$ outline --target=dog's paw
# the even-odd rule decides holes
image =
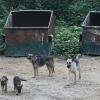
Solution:
[[[49,74],[48,77],[50,76]]]
[[[76,84],[76,81],[74,81],[74,84]]]
[[[81,79],[81,77],[78,78]]]
[[[68,86],[69,86],[69,84],[65,85]]]
[[[48,77],[54,77],[52,75]]]

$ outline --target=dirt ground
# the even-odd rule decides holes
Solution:
[[[53,77],[48,77],[48,71],[46,67],[46,66],[39,68],[39,79],[35,80],[37,79],[32,78],[33,76],[33,68],[31,64],[27,58],[25,57],[7,57],[1,56],[0,59],[0,77],[5,76],[7,76],[9,80],[8,81],[8,92],[2,95],[0,95],[0,100],[100,100],[100,57],[91,57],[85,56],[79,59],[82,65],[82,78],[80,81],[78,78],[78,72],[77,75],[77,81],[75,85],[73,82],[73,74],[71,74],[70,79],[70,84],[69,86],[65,86],[67,85],[67,71],[66,62],[65,60],[56,58],[54,59],[55,63],[55,72]],[[22,81],[23,86],[22,91],[22,93],[18,95],[15,94],[13,87],[13,80],[14,76],[18,76],[21,78],[27,79],[27,81]],[[0,89],[1,91],[1,87]]]

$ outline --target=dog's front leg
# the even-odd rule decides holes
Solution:
[[[76,83],[76,72],[74,72],[74,83]]]
[[[81,79],[81,71],[79,69],[79,79]]]
[[[18,89],[15,88],[16,95],[18,95]]]
[[[15,90],[15,84],[14,86],[14,92]]]
[[[51,68],[51,78],[53,75],[53,68]]]
[[[53,76],[54,68],[54,66],[52,66],[51,71],[51,76]]]
[[[78,70],[79,72],[79,79],[81,79],[81,67],[82,67],[80,63],[79,64]]]
[[[50,69],[51,71],[50,66],[48,63],[46,64],[48,71],[49,69],[49,76],[48,74],[49,78],[51,73]]]
[[[36,67],[36,79],[38,79],[38,67]]]
[[[5,84],[5,93],[7,93],[7,84]]]
[[[51,75],[52,71],[52,69],[49,64],[49,77],[53,75]]]
[[[36,67],[34,67],[34,78],[36,78]]]
[[[81,79],[81,69],[79,65],[78,69],[79,73],[79,79]]]
[[[49,64],[47,64],[47,67],[49,71],[49,76],[48,74],[49,78],[51,74],[51,68]]]
[[[69,85],[70,73],[68,71],[67,80],[67,87]]]
[[[51,69],[49,69],[49,78],[51,74]]]
[[[1,94],[3,94],[4,88],[3,84],[2,86],[1,84]]]

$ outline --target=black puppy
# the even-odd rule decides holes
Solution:
[[[15,93],[16,91],[16,95],[17,95],[22,92],[21,91],[23,85],[21,85],[21,79],[17,76],[15,76],[13,80],[14,88]]]
[[[1,81],[1,94],[5,93],[3,92],[7,93],[7,86],[8,78],[5,76],[4,76],[0,79]]]

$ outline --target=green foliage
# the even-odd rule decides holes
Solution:
[[[37,10],[38,9],[49,10],[53,10],[54,12],[55,17],[58,19],[66,19],[67,15],[68,8],[69,2],[69,0],[38,0]]]
[[[72,56],[74,54],[79,54],[80,53],[81,45],[79,41],[79,36],[82,32],[82,28],[80,27],[74,26],[70,27],[66,26],[56,26],[55,29],[55,34],[56,32],[55,39],[55,45],[54,54],[58,54],[67,56],[68,57]]]
[[[67,25],[66,21],[62,20],[58,20],[56,19],[55,27],[56,26],[66,26]]]
[[[4,52],[4,51],[6,47],[5,43],[3,43],[4,29],[4,24],[5,24],[8,12],[4,4],[4,1],[2,0],[0,2],[0,53]]]
[[[84,21],[84,20],[86,16],[90,10],[91,9],[91,5],[88,5],[90,4],[83,2],[85,1],[77,1],[79,2],[74,2],[76,3],[72,4],[69,6],[68,19],[67,18],[68,23],[70,26],[73,25],[81,26],[83,21]]]
[[[81,46],[79,42],[79,36],[82,32],[82,29],[80,28],[85,18],[89,11],[96,11],[96,10],[100,11],[100,0],[0,0],[0,53],[5,50],[5,46],[6,47],[2,40],[2,36],[6,35],[5,34],[4,30],[4,26],[6,22],[8,15],[10,11],[19,10],[36,10],[34,9],[41,10],[53,10],[56,22],[55,25],[56,25],[55,30],[56,35],[55,38],[55,48],[54,53],[57,54],[66,55],[79,53],[80,51]]]
[[[36,0],[3,0],[5,5],[6,6],[8,11],[12,10],[16,10],[17,9],[18,11],[18,8],[22,7],[21,8],[25,7],[23,8],[27,10],[28,9],[35,9],[36,7]]]
[[[68,25],[72,26],[70,25],[74,26],[72,25],[81,26],[82,24],[82,23],[84,20],[89,11],[98,11],[96,10],[100,11],[100,0],[81,0],[77,1],[73,1],[69,6],[68,9],[68,15],[66,21],[68,21]]]

